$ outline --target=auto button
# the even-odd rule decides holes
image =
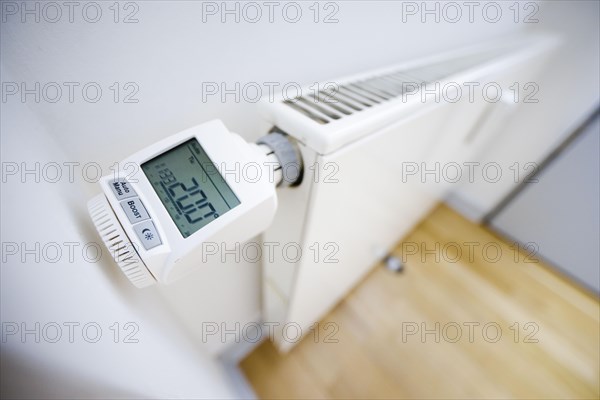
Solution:
[[[134,189],[133,189],[128,181],[122,178],[117,178],[119,179],[114,179],[109,182],[109,185],[117,200],[120,200],[136,196],[137,195]]]

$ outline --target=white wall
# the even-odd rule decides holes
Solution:
[[[1,365],[2,397],[25,398],[137,397],[142,398],[186,397],[207,398],[236,397],[222,369],[185,329],[156,291],[132,290],[132,286],[115,267],[107,252],[100,259],[92,246],[88,254],[82,251],[87,244],[99,242],[85,212],[86,196],[80,186],[66,181],[55,183],[37,182],[32,174],[24,184],[20,179],[8,179],[2,186],[1,196],[2,234],[2,259],[0,289],[0,312],[2,320]],[[1,141],[3,162],[14,160],[32,165],[36,163],[63,162],[69,159],[56,141],[25,105],[12,103],[2,106]],[[126,341],[126,333],[133,333],[137,326],[137,332]],[[96,327],[100,327],[101,336],[96,340]],[[69,323],[79,324],[69,333]],[[36,242],[42,251],[25,252],[36,248]],[[84,324],[96,324],[87,329],[83,333]],[[34,332],[23,336],[24,328]],[[120,333],[115,342],[115,330]]]
[[[492,179],[482,179],[479,175],[474,184],[460,186],[448,201],[451,205],[472,219],[478,221],[491,211],[515,188],[531,169],[524,167],[528,163],[538,164],[585,120],[590,113],[600,104],[600,52],[600,28],[599,23],[600,3],[595,1],[549,1],[541,3],[537,24],[532,24],[528,27],[531,31],[557,33],[563,42],[547,62],[540,74],[532,80],[540,88],[536,96],[538,103],[519,104],[517,109],[496,140],[487,144],[477,161],[484,165],[497,162],[502,168],[502,178],[497,182]],[[513,166],[518,163],[519,175],[516,179]]]
[[[527,185],[491,222],[492,226],[512,238],[522,243],[532,242],[536,252],[534,259],[543,258],[594,290],[600,293],[600,252],[598,246],[600,242],[600,117],[596,117],[573,142],[536,177],[538,182]]]

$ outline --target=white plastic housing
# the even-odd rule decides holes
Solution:
[[[110,207],[121,228],[136,251],[139,258],[156,281],[167,284],[200,267],[202,262],[203,243],[213,242],[220,246],[225,243],[229,245],[245,241],[262,232],[269,226],[274,216],[277,206],[272,163],[269,163],[265,152],[256,145],[245,142],[239,135],[229,132],[221,121],[215,120],[191,128],[169,137],[142,150],[125,159],[120,165],[123,170],[104,177],[99,182]],[[140,167],[143,163],[195,137],[241,203],[186,238],[184,238]],[[146,250],[110,185],[113,179],[125,178],[141,201],[155,226],[162,244]],[[89,205],[91,214],[93,205],[98,210],[99,199],[92,199]],[[247,165],[252,165],[252,176],[243,174]],[[112,248],[108,248],[117,263],[122,262]],[[139,288],[153,283],[148,279],[144,279]],[[95,225],[102,236],[101,226]],[[260,174],[254,173],[260,167]],[[132,174],[133,166],[137,167]]]

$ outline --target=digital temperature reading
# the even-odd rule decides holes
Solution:
[[[191,139],[142,164],[142,169],[163,204],[184,238],[189,236],[227,212],[241,203],[196,139]]]

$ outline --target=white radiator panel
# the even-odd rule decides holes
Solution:
[[[373,265],[392,249],[398,240],[412,229],[444,195],[446,189],[443,185],[423,184],[417,179],[409,179],[402,183],[403,166],[405,162],[441,161],[440,155],[447,157],[457,156],[459,147],[449,148],[448,143],[460,143],[459,135],[468,131],[468,125],[474,122],[473,118],[461,120],[453,117],[463,104],[437,104],[329,155],[320,156],[304,147],[305,163],[319,167],[307,170],[301,187],[281,192],[280,209],[272,226],[264,236],[264,242],[280,242],[280,248],[289,243],[299,243],[304,255],[297,263],[287,261],[281,252],[275,252],[279,259],[265,263],[265,302],[267,306],[265,320],[269,322],[283,321],[298,324],[304,333],[371,269]],[[283,351],[295,344],[278,336],[278,345]]]
[[[360,92],[379,102],[345,115],[344,102],[329,106],[323,103],[311,104],[304,99],[301,110],[284,101],[263,103],[263,115],[266,123],[284,131],[298,141],[305,163],[304,178],[300,186],[279,191],[279,208],[272,226],[264,233],[265,251],[263,267],[263,320],[276,326],[274,341],[281,351],[287,351],[298,342],[293,340],[298,326],[305,335],[314,323],[321,319],[438,203],[458,187],[457,183],[423,176],[423,169],[451,163],[462,166],[464,176],[464,162],[476,160],[480,149],[502,133],[501,129],[515,107],[511,99],[504,97],[499,102],[489,102],[480,97],[474,100],[464,95],[456,102],[423,100],[419,95],[401,99],[402,88],[394,82],[396,71],[410,71],[407,77],[430,84],[450,82],[494,82],[500,85],[505,93],[511,93],[509,87],[522,76],[530,76],[553,45],[553,40],[543,40],[528,47],[519,44],[512,48],[480,50],[481,54],[453,54],[445,65],[438,56],[432,65],[420,61],[339,80],[341,86]],[[280,329],[286,324],[294,324],[287,338]],[[419,168],[417,175],[407,175],[409,164]],[[296,260],[293,245],[302,249],[302,257]],[[391,86],[383,86],[382,80],[391,78]],[[269,243],[278,247],[268,254]],[[291,249],[288,254],[281,250],[287,247]]]

